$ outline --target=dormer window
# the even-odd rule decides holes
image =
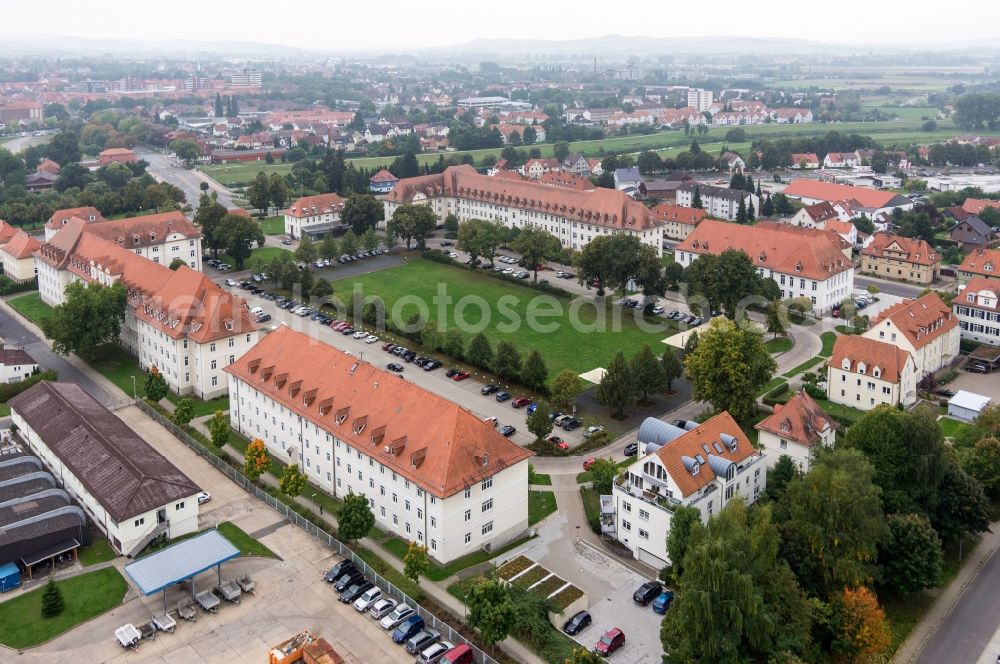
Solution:
[[[701,464],[697,462],[696,462],[692,465],[691,470],[691,474],[694,475],[698,475],[700,470],[700,466]]]
[[[972,303],[976,302],[975,301],[975,294],[971,293],[967,295],[967,300]]]
[[[875,367],[874,369],[873,367],[872,373],[873,377],[878,378],[881,376],[881,372],[879,368]]]
[[[866,373],[866,366],[863,362],[859,362],[857,368],[859,373],[863,375]]]

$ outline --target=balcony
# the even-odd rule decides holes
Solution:
[[[638,487],[631,482],[629,478],[629,474],[626,472],[618,476],[615,481],[615,487],[630,496],[657,507],[671,513],[673,512],[675,508],[681,505],[681,501],[663,494],[664,489],[662,489],[657,485],[653,485],[649,488],[645,489]]]

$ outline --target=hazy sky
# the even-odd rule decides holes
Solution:
[[[945,7],[929,0],[837,0],[828,3],[797,0],[686,2],[675,0],[635,0],[619,4],[589,0],[499,3],[446,0],[382,0],[378,2],[347,2],[343,0],[248,0],[223,4],[196,0],[169,0],[165,2],[141,2],[118,0],[46,0],[40,4],[22,1],[4,2],[0,34],[61,35],[100,38],[228,40],[254,41],[328,49],[386,49],[457,44],[478,38],[570,39],[615,34],[660,37],[735,35],[802,38],[820,41],[917,45],[921,42],[956,42],[994,36],[1000,15],[1000,3],[983,0],[950,0]]]

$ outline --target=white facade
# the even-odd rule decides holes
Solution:
[[[730,221],[735,221],[738,215],[739,205],[739,197],[728,193],[734,190],[724,189],[726,195],[716,195],[713,191],[719,188],[700,186],[698,192],[702,202],[702,207],[709,216]],[[678,205],[690,208],[694,207],[694,188],[678,187],[676,194],[676,201]],[[747,208],[753,207],[755,218],[759,218],[760,206],[760,199],[755,194],[748,192],[742,192]]]
[[[909,407],[916,402],[917,372],[911,356],[906,361],[896,381],[891,381],[882,376],[881,367],[875,366],[867,366],[862,362],[853,364],[845,357],[839,366],[831,362],[828,366],[827,380],[828,384],[827,391],[828,397],[831,402],[866,411],[881,405],[895,406],[900,403],[905,407]]]
[[[687,106],[695,108],[701,112],[707,111],[712,106],[713,100],[713,91],[701,89],[693,88],[688,90],[687,102]]]
[[[339,438],[319,424],[297,414],[238,378],[229,377],[230,425],[246,437],[261,439],[275,458],[287,463],[298,463],[312,483],[339,499],[353,492],[367,497],[379,528],[406,540],[415,541],[427,547],[429,556],[444,564],[485,547],[499,547],[523,535],[527,528],[528,481],[526,460],[511,465],[458,493],[444,498],[437,497],[383,464],[362,446]]]
[[[893,320],[887,318],[880,321],[862,335],[865,337],[890,343],[908,352],[913,359],[917,374],[921,377],[934,372],[948,365],[959,354],[961,337],[960,328],[957,324],[941,334],[921,343],[914,344],[908,336],[901,331]],[[928,332],[926,336],[932,336]]]
[[[0,246],[0,257],[2,257],[3,274],[10,279],[19,283],[27,282],[36,277],[36,270],[34,257],[29,255],[23,258],[19,258],[5,251]]]
[[[0,364],[0,382],[7,383],[13,383],[20,382],[28,378],[34,373],[39,370],[38,364],[33,362],[9,362],[4,364]]]
[[[952,308],[959,321],[960,333],[961,338],[1000,347],[1000,296],[1000,282],[976,276],[953,300]]]
[[[180,233],[170,233],[164,238],[162,243],[150,244],[146,246],[133,248],[129,247],[127,239],[122,246],[127,249],[156,263],[168,266],[176,259],[181,259],[190,267],[198,271],[202,271],[202,237],[190,238]]]

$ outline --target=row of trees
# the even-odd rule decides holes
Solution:
[[[650,395],[671,391],[674,381],[681,377],[683,371],[681,364],[672,348],[667,348],[661,357],[657,358],[648,345],[644,345],[627,362],[622,352],[618,352],[609,364],[597,390],[596,396],[601,403],[610,408],[613,417],[624,417],[625,409],[635,403],[648,404]]]
[[[209,195],[202,195],[197,212],[194,217],[194,223],[200,226],[203,236],[203,245],[217,258],[220,251],[224,251],[235,263],[237,269],[242,269],[246,260],[251,256],[253,245],[262,246],[266,240],[258,222],[242,215],[230,214],[226,208]]]

